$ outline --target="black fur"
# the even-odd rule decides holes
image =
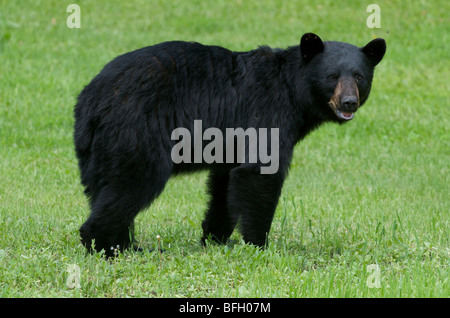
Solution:
[[[295,144],[325,121],[343,122],[328,105],[340,77],[348,77],[358,84],[360,106],[365,102],[369,94],[374,67],[384,55],[385,44],[383,39],[374,40],[362,49],[349,44],[337,42],[323,42],[316,35],[304,34],[300,45],[283,50],[263,47],[247,52],[233,52],[221,47],[189,42],[168,42],[144,48],[119,56],[109,63],[104,68],[79,95],[75,111],[75,147],[81,173],[81,181],[90,200],[91,215],[80,229],[82,243],[89,249],[94,238],[96,250],[104,249],[108,256],[114,255],[111,248],[128,248],[133,241],[133,221],[138,212],[147,206],[160,194],[171,175],[203,169],[210,169],[208,185],[210,201],[203,224],[203,242],[209,237],[218,242],[225,242],[239,223],[245,241],[264,247],[284,180],[287,174]],[[216,127],[225,132],[225,128],[279,128],[279,171],[273,174],[260,174],[261,163],[186,163],[174,164],[171,158],[171,149],[177,141],[171,140],[171,133],[175,128],[186,127],[192,132],[195,119],[201,119],[203,128]]]

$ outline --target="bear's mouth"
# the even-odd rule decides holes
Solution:
[[[336,109],[335,112],[337,117],[344,120],[350,120],[354,118],[354,113],[352,112],[343,112],[339,110]]]
[[[340,119],[346,121],[352,120],[354,117],[355,112],[347,112],[341,111],[336,107],[334,102],[332,101],[328,102],[329,106],[333,111],[338,119]]]

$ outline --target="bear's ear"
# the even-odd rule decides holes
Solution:
[[[373,64],[373,66],[376,66],[382,59],[385,53],[386,49],[386,44],[385,40],[381,38],[377,38],[368,43],[367,45],[361,48],[361,50],[369,59]]]
[[[322,41],[319,36],[313,33],[307,33],[302,36],[300,43],[300,46],[301,54],[303,58],[306,62],[308,62],[316,55],[324,50],[324,46]]]

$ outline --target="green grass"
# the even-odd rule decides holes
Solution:
[[[366,6],[373,2],[335,1],[310,2],[221,0],[217,1],[77,1],[81,8],[81,29],[68,29],[66,7],[75,1],[0,1],[0,297],[449,297],[450,219],[449,207],[450,117],[448,85],[450,78],[448,1],[377,1],[381,8],[381,29],[368,29]],[[99,255],[87,255],[79,242],[78,229],[89,213],[87,203],[82,193],[72,141],[73,107],[77,94],[108,61],[121,53],[167,40],[180,39],[220,45],[236,50],[247,50],[265,44],[279,48],[297,44],[302,33],[317,32],[325,40],[347,41],[362,46],[374,37],[385,37],[388,47],[387,54],[377,69],[370,99],[352,122],[344,126],[328,125],[315,132],[297,146],[289,177],[286,181],[269,237],[271,244],[265,252],[243,244],[238,233],[233,234],[234,245],[203,248],[199,245],[202,215],[206,205],[204,173],[171,179],[164,192],[148,210],[140,214],[136,221],[137,238],[144,247],[156,247],[159,234],[164,253],[124,253],[109,263]],[[72,263],[80,267],[81,288],[67,288]],[[371,263],[380,267],[380,288],[369,288]]]

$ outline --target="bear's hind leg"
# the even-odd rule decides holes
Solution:
[[[163,189],[169,175],[163,179],[147,179],[131,180],[124,185],[119,182],[109,183],[101,188],[95,198],[91,203],[91,214],[87,221],[81,226],[80,231],[81,240],[88,250],[93,250],[92,241],[94,239],[95,251],[101,251],[103,248],[107,257],[114,256],[115,249],[123,250],[129,248],[134,241],[133,226],[135,216],[155,199]]]

